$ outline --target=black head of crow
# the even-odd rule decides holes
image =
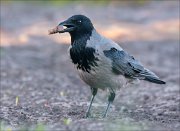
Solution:
[[[108,89],[109,91],[108,103],[107,107],[103,116],[105,117],[110,106],[110,104],[114,101],[115,95],[115,91],[120,88],[135,80],[143,80],[158,84],[165,84],[165,82],[161,80],[156,74],[146,68],[137,60],[131,55],[130,55],[125,51],[115,42],[102,36],[94,29],[93,25],[90,20],[90,19],[83,15],[74,15],[65,21],[60,23],[57,27],[49,31],[49,34],[69,32],[71,37],[71,44],[69,50],[70,57],[78,72],[81,79],[91,87],[92,96],[90,104],[86,114],[86,118],[90,115],[90,111],[94,98],[97,93],[98,89]]]
[[[83,15],[75,15],[69,18],[65,21],[62,22],[55,28],[56,30],[55,34],[56,33],[58,32],[61,33],[69,32],[71,36],[72,41],[73,40],[77,39],[82,38],[82,37],[87,35],[90,36],[94,28],[92,23],[91,23],[90,19]]]

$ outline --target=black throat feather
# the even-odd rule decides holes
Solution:
[[[77,35],[77,34],[75,35],[71,34],[71,46],[72,46],[70,50],[70,56],[72,60],[72,61],[76,66],[77,64],[77,69],[79,69],[85,72],[91,73],[90,72],[92,68],[90,67],[94,66],[98,66],[96,62],[97,60],[98,62],[98,57],[97,59],[94,55],[95,51],[95,49],[90,47],[86,47],[87,41],[91,39],[90,38],[92,34],[93,33],[84,33],[86,34]]]

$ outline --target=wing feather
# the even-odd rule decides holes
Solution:
[[[142,79],[156,83],[161,84],[165,84],[165,82],[161,81],[158,76],[157,77],[154,73],[147,69],[143,67],[143,65],[137,60],[132,56],[130,55],[126,52],[122,50],[120,50],[120,51],[113,47],[109,50],[105,50],[103,51],[106,57],[110,58],[112,61],[112,71],[116,74],[121,74],[125,76],[125,77],[134,78]]]

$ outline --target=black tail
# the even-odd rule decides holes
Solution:
[[[149,70],[145,68],[146,69],[142,72],[140,74],[141,77],[145,77],[143,79],[147,81],[152,82],[158,84],[165,84],[167,83],[163,81],[159,79],[159,78],[156,74]]]
[[[148,80],[146,81],[152,82],[158,84],[165,84],[167,83],[157,78],[152,77],[148,76],[147,77],[146,76],[144,80]]]

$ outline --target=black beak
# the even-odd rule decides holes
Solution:
[[[62,22],[57,26],[54,28],[50,30],[49,29],[49,34],[62,33],[74,31],[75,27],[74,23],[73,25],[69,20],[65,20],[67,21]]]
[[[70,32],[74,30],[75,29],[75,25],[71,22],[68,21],[70,20],[65,20],[67,21],[62,22],[57,26],[61,28],[59,29],[63,29],[64,30],[59,30],[59,33]]]

